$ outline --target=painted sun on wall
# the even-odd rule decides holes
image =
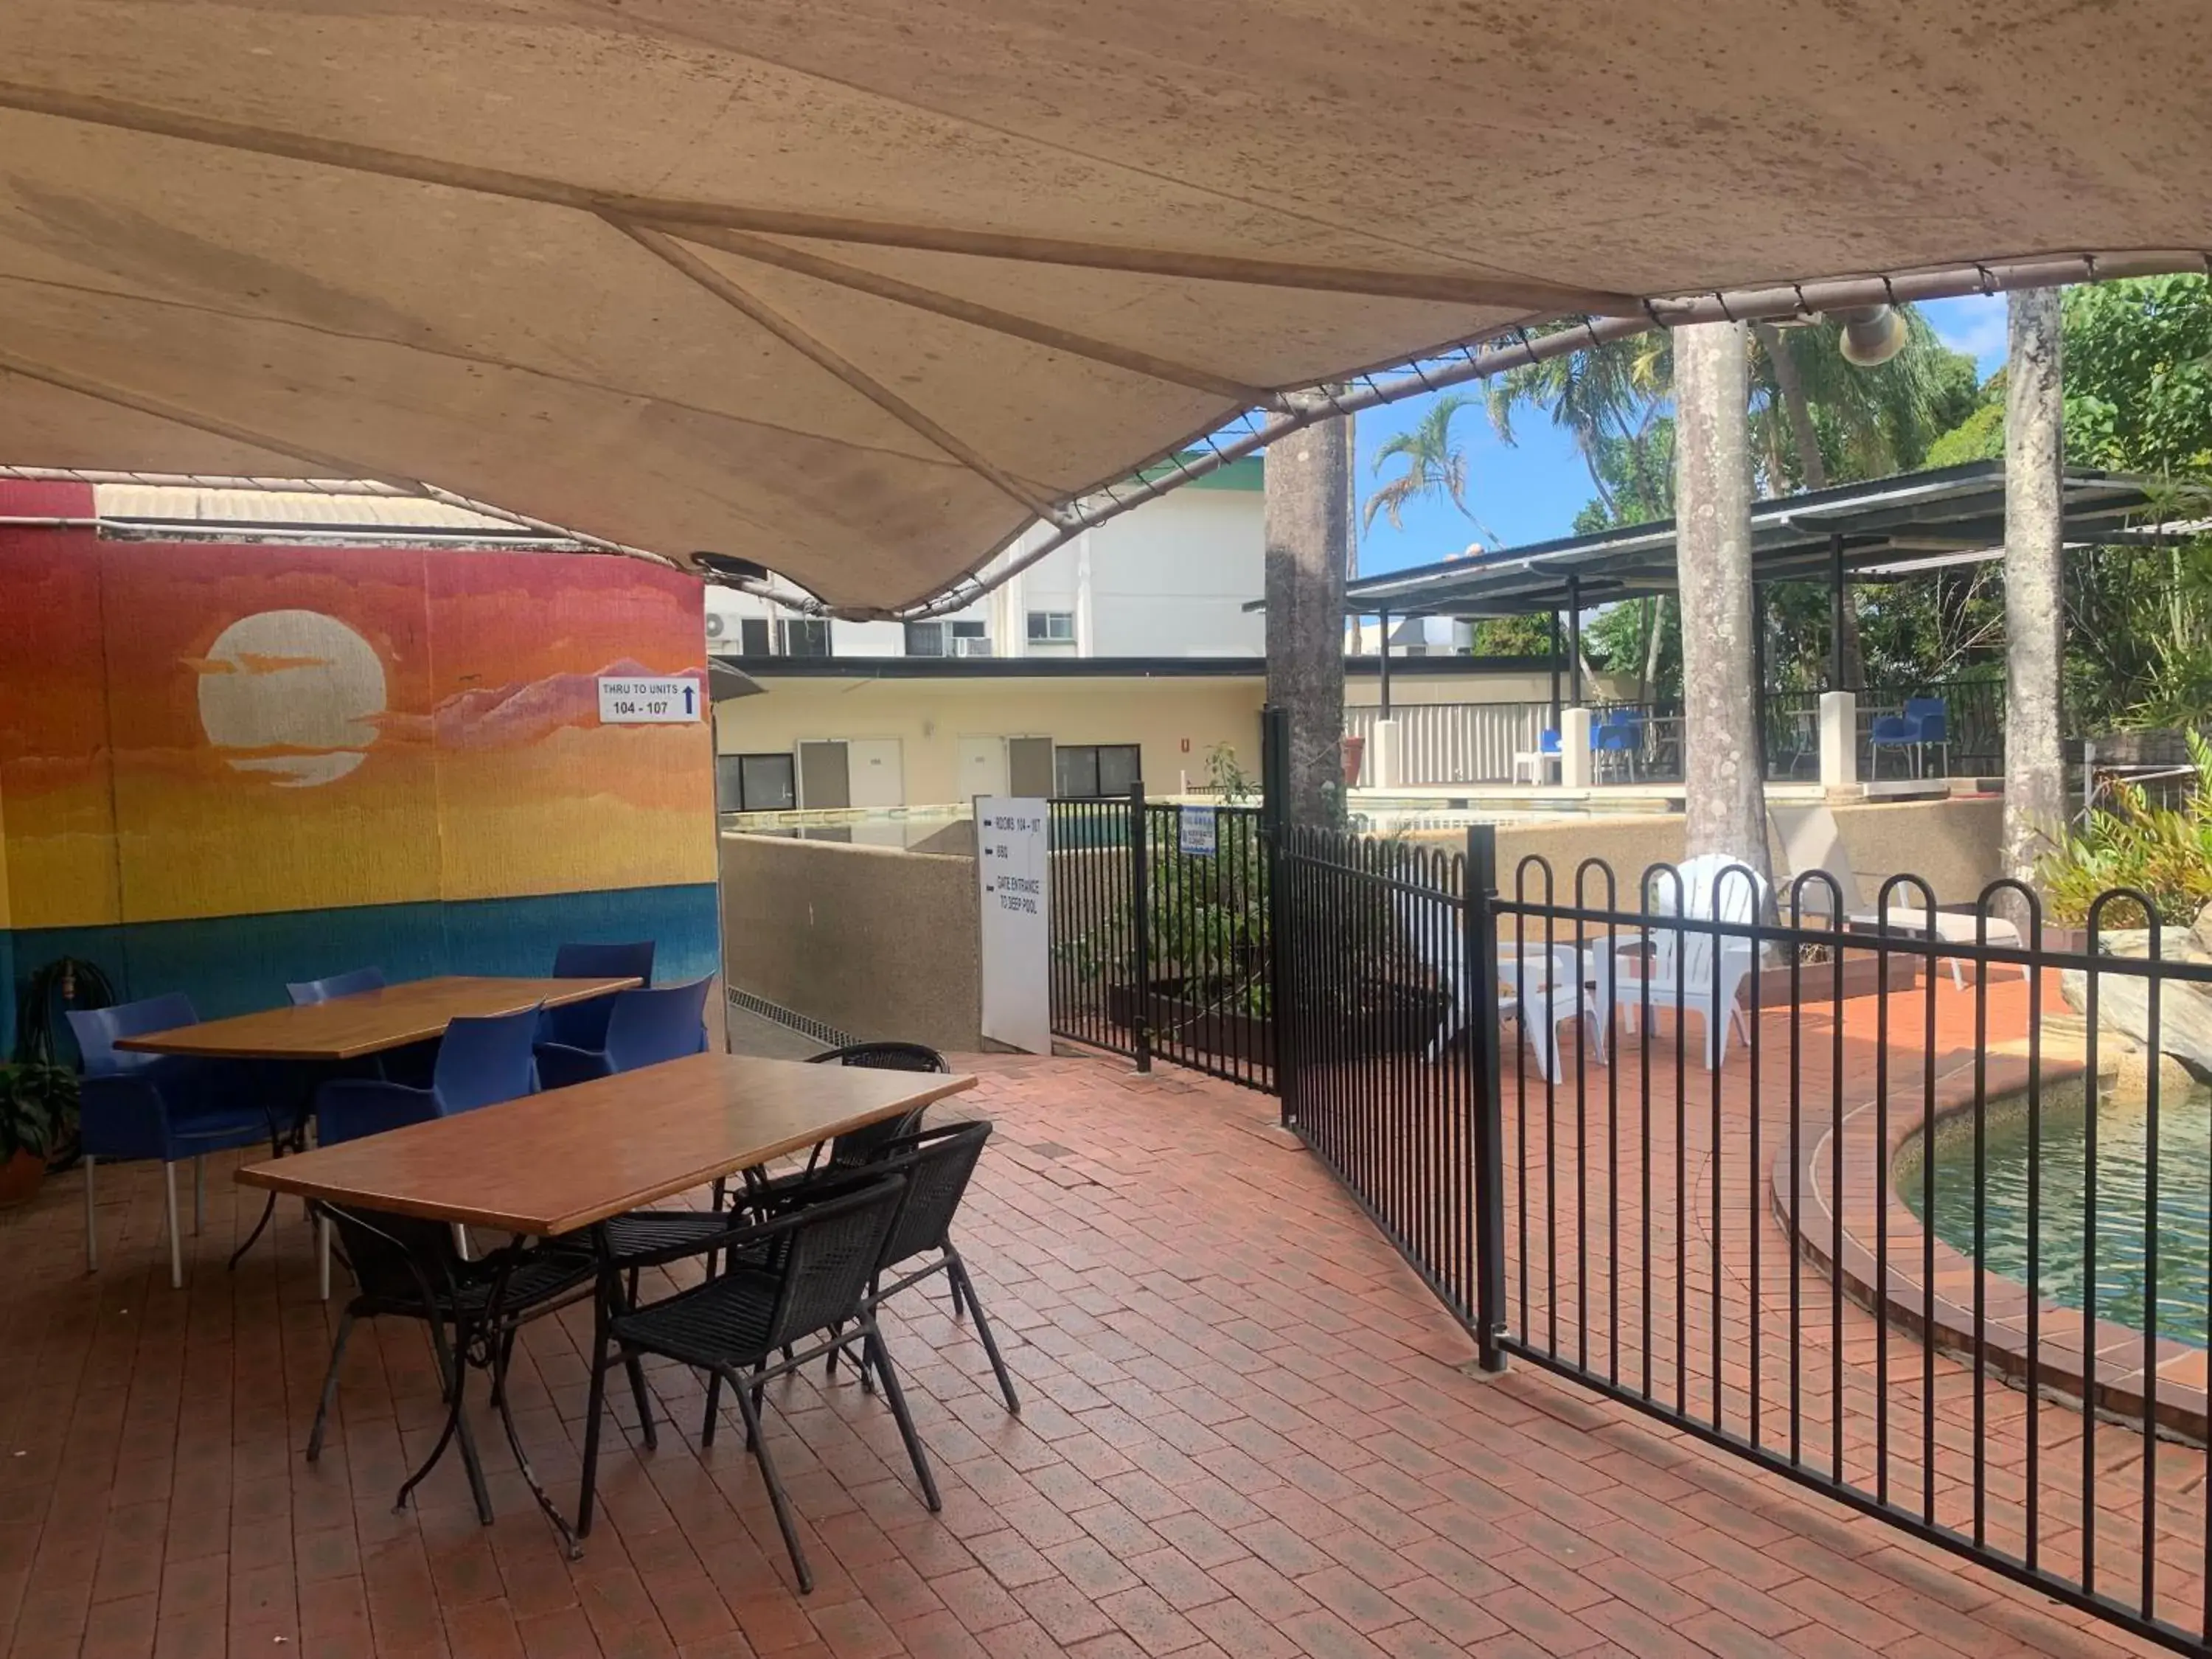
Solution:
[[[455,908],[589,897],[617,916],[617,896],[689,892],[711,949],[714,872],[711,738],[704,723],[600,726],[596,684],[601,674],[704,675],[701,596],[691,580],[630,560],[575,556],[106,542],[81,531],[0,533],[0,802],[7,927],[15,930],[20,969],[27,933],[346,911],[342,926],[418,933],[421,908],[434,910],[441,940],[456,936]],[[581,905],[555,907],[578,937]]]

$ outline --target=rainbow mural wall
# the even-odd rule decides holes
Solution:
[[[129,998],[182,989],[208,1018],[283,1003],[284,982],[373,963],[397,980],[445,972],[544,973],[561,940],[653,938],[664,982],[719,968],[711,733],[708,723],[601,726],[596,683],[601,673],[697,676],[705,707],[702,596],[695,580],[623,557],[428,550],[150,543],[100,539],[90,528],[0,528],[0,976],[12,987],[64,953],[96,961]],[[19,484],[7,512],[66,510],[26,504]]]

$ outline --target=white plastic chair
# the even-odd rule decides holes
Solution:
[[[1656,923],[1642,934],[1618,935],[1593,958],[1600,996],[1620,1011],[1625,1030],[1636,1033],[1638,1012],[1647,1001],[1654,1011],[1679,1009],[1681,1018],[1698,1014],[1704,1025],[1703,1054],[1706,1070],[1717,1070],[1723,1062],[1730,1028],[1750,1038],[1748,1024],[1737,1001],[1741,987],[1756,965],[1751,940]],[[1737,860],[1721,854],[1705,854],[1680,865],[1680,911],[1676,912],[1677,883],[1662,871],[1652,873],[1648,891],[1648,910],[1656,916],[1680,915],[1686,919],[1747,925],[1763,915],[1767,902],[1767,883]]]
[[[1540,1071],[1551,1082],[1564,1080],[1557,1027],[1583,1017],[1587,1008],[1577,952],[1572,943],[1555,943],[1548,948],[1535,940],[1519,947],[1501,939],[1498,954],[1499,1017],[1514,1017],[1536,1054]],[[1420,902],[1413,895],[1401,893],[1398,901],[1407,934],[1447,998],[1443,1019],[1425,1055],[1432,1062],[1461,1030],[1464,1004],[1462,968],[1463,955],[1460,928],[1435,928],[1418,908]]]

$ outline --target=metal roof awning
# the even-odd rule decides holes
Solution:
[[[2000,556],[2004,529],[2004,466],[1993,459],[1754,502],[1752,514],[1753,574],[1758,580],[1829,580],[1838,554],[1847,579],[1863,581],[1903,580],[1925,569]],[[1501,616],[1558,611],[1673,591],[1677,586],[1675,527],[1672,520],[1537,544],[1368,578],[1347,584],[1346,609],[1352,614]],[[2142,537],[2154,514],[2142,479],[2072,467],[2064,472],[2064,534],[2070,544],[2110,544]]]
[[[796,7],[760,0],[441,0],[290,5],[219,0],[8,0],[0,38],[0,463],[149,473],[369,479],[456,496],[684,562],[706,550],[778,572],[840,607],[904,607],[941,592],[1042,518],[1069,534],[1165,484],[1128,481],[1256,409],[1271,431],[1381,397],[1365,375],[1422,359],[1415,391],[1547,318],[1593,316],[1626,328],[2203,266],[2212,241],[2212,106],[2192,76],[2148,70],[2212,58],[2212,9],[2197,0],[2030,9],[1965,34],[1948,8],[1891,4],[1853,24],[1826,0],[1559,0],[1539,8],[1252,0],[850,0]]]

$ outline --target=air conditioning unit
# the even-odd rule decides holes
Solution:
[[[988,658],[994,655],[992,642],[988,638],[962,637],[952,640],[953,655],[964,658]]]
[[[726,618],[719,613],[708,613],[705,618],[705,636],[711,641],[720,640],[725,637],[726,624]]]

